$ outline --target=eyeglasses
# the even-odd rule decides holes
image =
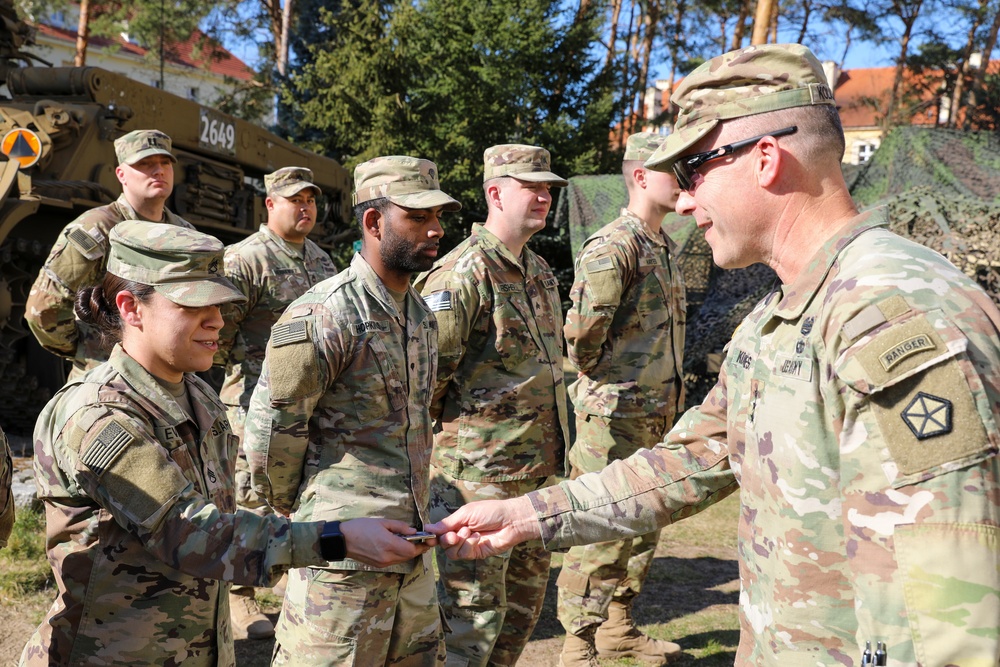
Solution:
[[[697,153],[680,158],[671,165],[679,186],[682,190],[691,191],[701,176],[697,172],[698,168],[710,161],[727,156],[742,148],[754,145],[762,139],[769,136],[775,137],[793,134],[797,131],[797,126],[791,126],[779,130],[719,147],[705,152]]]

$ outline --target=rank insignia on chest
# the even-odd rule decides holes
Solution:
[[[901,413],[902,420],[918,440],[922,440],[952,432],[952,402],[944,398],[935,396],[924,392],[919,392]]]

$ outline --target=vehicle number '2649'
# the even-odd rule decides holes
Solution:
[[[236,128],[233,120],[209,109],[202,108],[200,116],[200,126],[199,145],[210,150],[228,155],[235,155],[235,140]]]

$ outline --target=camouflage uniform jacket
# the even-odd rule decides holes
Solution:
[[[408,289],[406,314],[400,314],[391,295],[363,257],[356,253],[348,269],[314,287],[290,305],[272,331],[262,372],[248,409],[244,447],[250,467],[253,490],[279,512],[293,513],[298,520],[345,520],[362,516],[402,520],[418,527],[428,522],[431,422],[428,410],[437,361],[437,324],[415,290]],[[377,570],[351,559],[328,564],[334,570]],[[409,573],[415,561],[380,570]]]
[[[432,270],[414,281],[438,319],[440,334],[440,361],[431,415],[438,420],[432,464],[459,479],[485,482],[547,477],[564,471],[565,448],[568,443],[567,399],[562,364],[562,313],[556,278],[544,259],[525,246],[521,263],[485,226],[475,224],[471,236],[442,258]]]
[[[59,592],[46,618],[30,640],[22,657],[22,665],[235,665],[226,579],[248,585],[270,585],[286,567],[323,563],[318,549],[320,524],[294,524],[273,515],[262,518],[248,512],[236,512],[232,475],[234,442],[222,406],[214,392],[192,373],[184,376],[197,423],[193,423],[171,395],[143,368],[116,345],[109,361],[62,388],[41,413],[35,428],[35,482],[46,506],[48,555]]]
[[[288,305],[314,285],[336,274],[336,269],[328,254],[308,238],[301,249],[284,240],[263,224],[257,233],[238,243],[227,247],[225,254],[225,275],[249,300],[244,303],[227,304],[222,313],[226,324],[220,332],[219,349],[214,363],[226,367],[226,375],[220,396],[226,406],[247,406],[260,373],[272,327]]]
[[[577,412],[615,418],[665,416],[672,419],[679,407],[683,385],[681,380],[686,314],[685,290],[680,270],[674,258],[675,246],[663,233],[651,234],[643,221],[627,209],[622,209],[620,217],[590,237],[584,244],[576,263],[576,278],[570,294],[571,302],[564,331],[569,359],[579,372],[578,378],[568,389]]]
[[[87,211],[63,229],[51,250],[30,291],[25,308],[25,319],[41,346],[52,353],[70,358],[74,364],[72,379],[108,359],[106,350],[102,349],[100,336],[86,324],[76,319],[74,309],[75,295],[80,288],[100,285],[106,273],[109,233],[114,226],[123,220],[147,220],[134,210],[123,193],[115,202]],[[164,223],[195,229],[192,225],[164,208]]]
[[[739,534],[741,638],[736,665],[857,664],[865,641],[886,641],[891,665],[995,665],[1000,651],[1000,354],[1000,314],[984,292],[937,253],[883,230],[884,212],[863,213],[819,250],[795,281],[765,298],[734,333],[718,383],[700,407],[687,412],[662,444],[567,485],[538,492],[532,500],[541,517],[544,542],[553,549],[645,531],[690,514],[740,485]]]
[[[0,429],[0,549],[7,545],[8,538],[13,528],[15,507],[11,489],[13,472],[11,457],[6,437]]]

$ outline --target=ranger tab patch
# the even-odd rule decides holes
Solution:
[[[952,432],[952,402],[946,399],[923,392],[919,392],[909,404],[903,409],[901,416],[904,422],[918,440],[922,440]]]
[[[423,297],[426,305],[432,311],[436,312],[452,310],[451,290],[442,290]]]
[[[918,334],[895,344],[891,347],[880,354],[879,359],[884,369],[888,371],[893,367],[906,358],[922,351],[935,348],[936,346],[935,342],[926,334]]]
[[[133,436],[120,424],[113,422],[103,428],[81,457],[81,461],[89,467],[96,475],[101,476],[122,451],[134,440]]]
[[[309,334],[308,323],[304,320],[299,319],[275,325],[272,330],[271,341],[272,347],[279,347],[309,340]]]

